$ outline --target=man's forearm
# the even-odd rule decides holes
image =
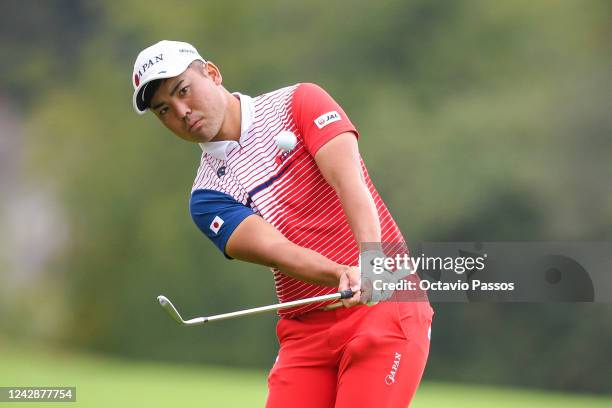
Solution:
[[[366,242],[381,242],[381,227],[375,203],[368,189],[363,172],[356,139],[354,133],[346,132],[337,136],[319,149],[315,156],[315,160],[322,174],[326,180],[334,189],[340,201],[352,232],[358,244]]]
[[[366,242],[381,242],[381,228],[378,213],[376,209],[375,203],[365,183],[360,180],[355,182],[342,184],[338,186],[337,193],[348,221],[349,225],[358,244]]]
[[[347,267],[336,263],[316,252],[299,246],[289,242],[275,244],[273,250],[274,255],[271,261],[271,266],[279,269],[282,273],[300,280],[325,286],[338,286],[340,276]]]
[[[286,239],[277,229],[257,215],[253,215],[243,220],[235,230],[229,239],[225,248],[228,255],[236,259],[277,268],[283,273],[299,280],[326,286],[337,286],[341,275],[346,272],[347,267],[333,262],[317,252],[299,246]]]

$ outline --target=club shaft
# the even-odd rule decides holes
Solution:
[[[210,316],[205,318],[208,322],[233,318],[241,316],[277,310],[318,302],[341,299],[341,293],[335,293],[333,294],[325,295],[308,298],[258,307],[232,312]],[[199,322],[195,322],[192,324],[202,324]]]

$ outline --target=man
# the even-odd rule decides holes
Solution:
[[[404,407],[408,405],[420,381],[429,350],[428,332],[433,312],[427,302],[381,302],[372,306],[363,305],[372,297],[362,293],[359,259],[361,243],[404,242],[403,237],[373,185],[359,154],[357,142],[358,133],[340,106],[317,85],[299,84],[254,97],[229,92],[223,87],[221,71],[211,62],[204,60],[193,46],[184,42],[162,41],[145,49],[138,56],[133,70],[134,108],[141,114],[150,109],[168,129],[182,139],[200,144],[203,152],[190,199],[190,210],[195,223],[227,257],[272,267],[278,296],[282,302],[350,289],[356,294],[341,304],[317,303],[281,311],[277,329],[280,345],[279,355],[270,373],[267,407]],[[274,138],[282,132],[288,140],[280,148]]]

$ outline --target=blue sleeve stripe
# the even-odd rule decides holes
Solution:
[[[231,196],[227,194],[212,190],[195,190],[192,194],[190,200],[190,211],[193,221],[204,234],[219,248],[226,258],[231,259],[224,250],[231,235],[239,224],[247,217],[254,214],[251,208],[239,202]]]

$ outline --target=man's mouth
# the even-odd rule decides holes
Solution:
[[[200,119],[199,119],[195,121],[189,126],[189,130],[190,132],[201,123],[202,119],[201,117]]]

